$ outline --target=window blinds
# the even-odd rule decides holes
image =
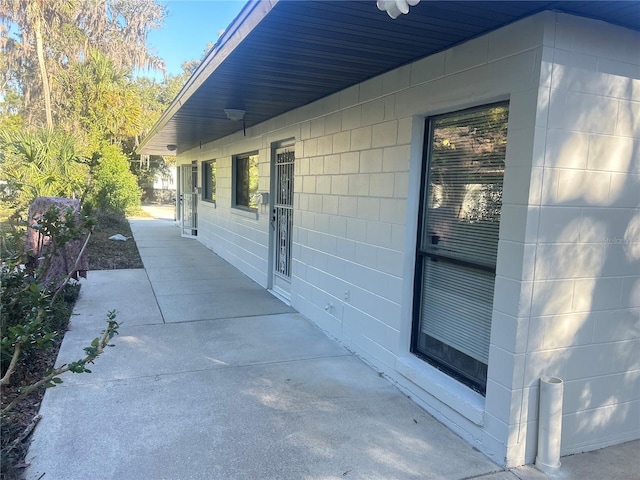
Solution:
[[[431,121],[427,180],[420,246],[422,257],[422,292],[420,300],[420,332],[433,338],[486,365],[488,361],[492,309],[506,146],[506,134],[508,106],[501,104],[439,117]]]
[[[423,271],[422,324],[422,332],[487,365],[488,358],[494,285],[494,274],[460,265],[424,258],[425,266]]]

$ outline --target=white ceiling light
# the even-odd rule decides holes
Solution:
[[[228,119],[232,120],[233,121],[239,121],[244,119],[245,111],[246,110],[239,109],[225,108],[224,111]]]
[[[389,16],[393,19],[395,19],[401,14],[408,14],[410,6],[416,6],[421,0],[377,0],[377,5],[378,9],[382,11],[386,11]]]
[[[246,130],[245,115],[246,111],[241,109],[225,108],[224,111],[228,119],[235,121],[243,121],[243,133],[246,137]]]

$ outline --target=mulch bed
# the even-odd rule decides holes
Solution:
[[[130,226],[126,219],[119,217],[104,217],[99,219],[99,222],[94,231],[88,245],[89,257],[89,270],[96,270],[125,269],[138,268],[143,268],[143,264],[139,255],[138,249],[136,244],[132,237]],[[109,240],[109,237],[120,234],[130,239],[126,241],[119,241]]]
[[[0,470],[0,479],[5,480],[20,479],[26,465],[24,461],[30,442],[30,434],[27,430],[33,422],[37,423],[36,419],[45,392],[44,388],[31,393],[16,406],[6,421],[1,423],[2,466]],[[35,350],[29,353],[19,369],[15,373],[11,383],[2,390],[1,401],[2,405],[8,405],[19,393],[19,388],[32,384],[42,378],[47,370],[53,367],[64,335],[60,335],[54,342],[54,346],[47,350]],[[23,435],[26,436],[10,451],[5,451],[8,447]]]

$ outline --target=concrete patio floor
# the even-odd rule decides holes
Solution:
[[[116,309],[121,328],[113,344],[91,367],[92,374],[66,375],[63,384],[47,391],[40,412],[43,417],[35,432],[28,457],[27,479],[133,479],[458,479],[481,478],[493,480],[536,479],[547,478],[529,466],[506,472],[444,427],[363,362],[329,338],[307,320],[195,240],[182,238],[166,210],[153,211],[157,219],[132,219],[131,226],[146,268],[133,270],[92,271],[84,284],[60,352],[58,364],[81,358],[83,349],[103,328],[108,310]],[[561,478],[633,478],[604,475],[597,477],[571,475],[585,469],[580,461],[575,470],[563,469]],[[635,471],[636,463],[629,463],[625,475]],[[623,447],[638,452],[638,443]],[[593,463],[602,464],[607,451]]]

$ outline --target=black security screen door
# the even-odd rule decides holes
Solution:
[[[198,195],[197,190],[197,164],[193,161],[192,164],[184,165],[180,166],[180,175],[181,179],[180,190],[181,215],[180,215],[182,231],[183,236],[197,236],[197,200]]]
[[[417,258],[416,293],[412,347],[413,352],[470,386],[484,394],[486,386],[494,286],[507,134],[508,104],[495,104],[484,107],[431,118],[427,124],[427,146],[423,179]]]
[[[295,147],[293,143],[275,145],[272,151],[272,172],[274,173],[272,183],[272,213],[271,224],[272,228],[270,243],[272,263],[271,290],[286,301],[290,301],[291,297],[292,263],[292,248],[294,215]]]
[[[275,197],[274,202],[275,238],[276,244],[274,269],[276,273],[290,280],[291,274],[291,246],[293,219],[293,195],[294,173],[295,155],[294,151],[286,149],[276,150],[275,167]]]

